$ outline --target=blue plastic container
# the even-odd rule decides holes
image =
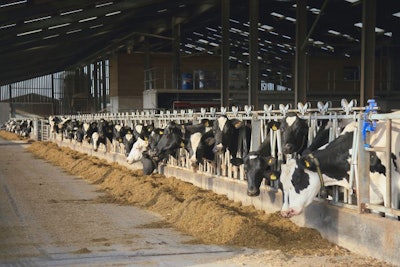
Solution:
[[[188,90],[193,89],[193,75],[190,73],[182,73],[182,89],[184,90]]]

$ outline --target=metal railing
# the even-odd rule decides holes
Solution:
[[[369,158],[362,154],[365,150],[365,141],[362,134],[365,127],[365,120],[387,120],[387,127],[392,124],[393,119],[400,119],[400,114],[371,114],[365,118],[365,108],[356,106],[356,102],[343,100],[340,107],[332,107],[327,103],[319,102],[316,108],[311,108],[309,104],[299,103],[296,110],[287,105],[280,105],[276,110],[274,106],[264,105],[263,110],[252,111],[249,106],[245,106],[243,111],[233,107],[229,110],[222,108],[218,110],[214,108],[207,109],[203,108],[199,113],[191,110],[155,111],[151,110],[112,114],[108,113],[75,115],[67,116],[73,119],[89,122],[104,119],[115,122],[122,122],[126,125],[133,126],[138,123],[147,124],[152,124],[156,127],[165,127],[171,120],[180,123],[198,122],[203,119],[214,120],[223,114],[231,118],[236,118],[252,124],[251,150],[256,150],[261,143],[266,137],[268,121],[278,120],[284,117],[288,112],[295,112],[302,118],[307,120],[309,127],[309,144],[313,140],[318,129],[318,120],[330,120],[333,126],[330,133],[330,140],[335,139],[339,133],[338,128],[339,120],[348,119],[358,122],[354,135],[352,150],[360,153],[352,153],[349,176],[349,182],[353,189],[347,190],[340,187],[334,187],[332,199],[330,203],[340,206],[357,210],[364,212],[372,210],[385,213],[389,217],[400,216],[398,203],[390,205],[391,201],[386,201],[385,205],[374,205],[369,202]],[[199,166],[198,173],[242,181],[246,180],[245,172],[243,166],[237,167],[229,163],[230,156],[228,151],[224,154],[218,157],[214,163],[204,162]],[[191,165],[186,151],[182,148],[178,159],[170,158],[167,164],[172,167],[183,168],[191,172]],[[62,136],[53,134],[46,136],[49,132],[46,119],[42,119],[39,124],[41,125],[41,140],[63,140]],[[394,186],[390,186],[392,182],[389,170],[386,177],[386,199],[397,198],[398,188]],[[272,143],[279,146],[280,131],[277,131],[271,138]],[[108,151],[104,146],[101,151],[111,153],[122,154],[123,150],[114,148]],[[374,148],[379,151],[384,150],[390,154],[390,142],[386,142],[386,148]],[[277,190],[276,183],[262,185],[270,190]],[[389,156],[384,166],[394,166]],[[388,127],[386,139],[391,141],[390,131]],[[282,157],[278,149],[277,157]],[[82,145],[90,148],[89,144]],[[373,135],[374,131],[368,134]],[[396,185],[400,182],[396,180]]]

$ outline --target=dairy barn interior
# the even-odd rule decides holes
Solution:
[[[387,113],[400,107],[400,0],[377,0],[253,0],[249,1],[231,0],[201,0],[169,1],[165,0],[123,1],[92,1],[12,0],[0,2],[0,124],[12,118],[46,118],[51,115],[83,116],[89,114],[103,114],[114,118],[120,114],[137,114],[148,111],[150,121],[156,114],[179,114],[183,117],[205,109],[209,111],[225,107],[229,111],[237,107],[242,111],[249,108],[266,116],[266,107],[290,104],[290,109],[296,109],[299,103],[309,103],[309,107],[321,111],[326,103],[330,103],[329,107],[342,107],[348,116],[353,110],[347,104],[352,100],[353,107],[366,107],[371,99],[375,100],[380,112]],[[372,233],[379,233],[377,218],[372,223],[352,212],[337,212],[336,208],[317,203],[308,216],[322,217],[325,209],[331,210],[330,215],[342,229],[339,234],[321,220],[309,221],[304,217],[294,219],[297,223],[314,227],[322,231],[324,235],[342,245],[347,242],[352,250],[357,244],[347,240],[354,230],[348,228],[351,221],[357,221]],[[395,252],[400,244],[400,239],[392,237],[390,244],[384,249],[379,242],[388,241],[365,238],[371,244],[365,249],[378,257],[389,258],[391,262],[400,264],[400,258]],[[392,229],[399,229],[399,221],[389,219],[383,224]],[[398,209],[387,207],[377,212],[388,212],[395,217],[400,216]],[[171,167],[166,173],[182,176],[181,169]],[[250,203],[261,208],[265,205],[258,200],[246,198]],[[243,118],[250,120],[255,117],[244,111]]]

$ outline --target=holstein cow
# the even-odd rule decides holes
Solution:
[[[347,125],[341,135],[324,147],[298,159],[291,159],[285,164],[281,166],[280,182],[283,193],[283,205],[281,211],[282,216],[289,217],[300,214],[313,200],[320,190],[322,185],[327,186],[338,185],[350,189],[351,185],[348,183],[353,137],[355,122]],[[386,201],[385,197],[385,178],[386,166],[383,166],[384,158],[376,153],[371,153],[370,178],[370,202],[373,204],[381,204]],[[372,135],[371,141],[371,145],[376,146],[381,146],[385,141],[383,132],[385,131],[384,124],[378,123],[377,134]],[[396,188],[398,188],[399,173],[393,167],[399,164],[395,162],[397,164],[392,164],[392,178]],[[393,138],[398,138],[399,129],[397,125],[393,134]],[[398,199],[398,190],[394,190],[393,198]],[[398,153],[399,148],[395,149],[395,145],[391,148]],[[395,201],[393,206],[397,207],[398,203]],[[373,159],[377,155],[379,159]],[[392,160],[397,161],[397,159]]]
[[[143,156],[141,159],[143,166],[143,170],[144,174],[149,174],[153,172],[157,167],[160,162],[164,162],[168,160],[169,154],[176,158],[178,157],[178,152],[179,148],[184,148],[184,143],[183,134],[180,125],[173,121],[171,121],[158,136],[154,131],[150,137],[154,136],[154,139],[150,140],[148,146],[148,151],[143,152]]]
[[[237,157],[238,152],[243,157],[247,155],[250,149],[251,128],[243,121],[236,119],[229,119],[226,115],[222,115],[214,121],[213,128],[213,132],[215,140],[215,144],[213,150],[214,153],[219,154],[225,153],[226,150],[230,150],[231,158],[230,162],[235,165],[240,165],[242,159]]]
[[[143,168],[143,174],[147,175],[151,174],[157,167],[158,163],[154,160],[150,154],[156,147],[161,138],[164,133],[164,129],[160,128],[156,128],[152,130],[152,131],[147,141],[140,138],[136,141],[127,159],[130,164],[136,161],[140,160],[142,164]],[[142,142],[139,141],[144,141]]]
[[[150,150],[155,148],[155,145],[159,142],[160,137],[164,130],[160,128],[154,129],[154,125],[145,125],[139,124],[134,127],[133,136],[127,135],[124,141],[124,144],[129,151],[127,149],[127,162],[130,164],[141,160],[145,152],[150,148]]]
[[[164,133],[161,137],[154,149],[150,151],[150,155],[154,158],[156,162],[167,160],[169,155],[171,155],[177,158],[177,152],[179,148],[184,147],[183,132],[182,134],[181,126],[172,120],[164,129]]]
[[[260,193],[260,188],[262,181],[265,178],[268,182],[272,177],[272,181],[278,178],[273,176],[272,167],[276,165],[276,160],[272,158],[270,139],[270,135],[271,131],[281,130],[282,136],[281,143],[282,141],[282,151],[284,155],[293,154],[301,154],[307,145],[308,137],[308,126],[306,120],[300,118],[294,113],[292,113],[278,121],[270,121],[268,124],[268,133],[264,141],[256,151],[252,151],[242,159],[244,161],[236,160],[237,164],[244,164],[248,187],[246,192],[250,196],[258,196]]]
[[[299,117],[294,113],[289,113],[286,117],[280,120],[279,130],[280,128],[282,139],[282,153],[285,155],[297,153],[295,154],[301,154],[307,146],[308,140],[308,132],[309,128],[306,120]]]
[[[199,124],[185,125],[184,128],[184,137],[185,149],[189,154],[189,158],[192,167],[194,171],[197,171],[199,163],[203,163],[203,160],[212,161],[214,160],[214,154],[213,149],[215,141],[214,135],[211,127],[212,123],[209,119],[203,119]]]
[[[112,143],[113,133],[113,127],[112,123],[109,122],[104,119],[101,119],[97,124],[97,132],[93,132],[92,136],[93,146],[94,151],[98,150],[100,144],[102,144],[106,147],[106,151],[108,151],[107,147],[109,143]]]

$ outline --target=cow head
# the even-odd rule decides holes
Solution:
[[[196,171],[199,165],[204,159],[212,161],[214,158],[214,154],[212,150],[214,146],[214,136],[211,126],[212,122],[207,119],[202,119],[200,123],[198,124],[184,125],[184,138],[185,148],[189,155],[189,159],[194,171]]]
[[[215,145],[213,151],[218,154],[223,153],[228,149],[230,150],[234,149],[233,144],[237,141],[238,135],[237,131],[235,131],[244,125],[243,121],[235,119],[231,120],[225,116],[221,116],[213,123],[213,130],[215,141]],[[230,151],[232,155],[236,154],[236,151]],[[237,146],[236,149],[237,151]]]
[[[176,157],[178,156],[176,154],[179,148],[184,147],[184,143],[182,131],[180,125],[172,121],[165,127],[164,132],[161,136],[158,142],[153,149],[149,151],[149,153],[157,163],[163,160],[167,160],[169,155]]]
[[[282,152],[286,155],[296,153],[300,154],[306,148],[308,139],[308,125],[306,120],[302,119],[295,114],[290,114],[281,120],[279,128],[281,132],[282,136]]]
[[[302,163],[302,159],[289,159],[286,163],[281,166],[280,182],[283,195],[283,203],[281,211],[281,215],[284,217],[290,217],[302,213],[305,207],[311,204],[320,189],[321,185],[318,173],[308,170]]]
[[[264,178],[268,181],[277,179],[275,172],[271,171],[271,166],[275,165],[275,159],[271,157],[263,157],[257,152],[251,152],[243,158],[243,162],[246,175],[248,188],[247,189],[247,195],[252,197],[260,195],[260,187],[262,182]]]
[[[133,144],[128,156],[127,157],[127,161],[130,165],[131,164],[138,161],[142,159],[143,154],[147,149],[148,142],[149,141],[138,138]]]
[[[143,152],[143,156],[142,156],[141,160],[143,167],[143,174],[145,175],[149,175],[157,168],[157,164],[154,160],[147,152]]]

